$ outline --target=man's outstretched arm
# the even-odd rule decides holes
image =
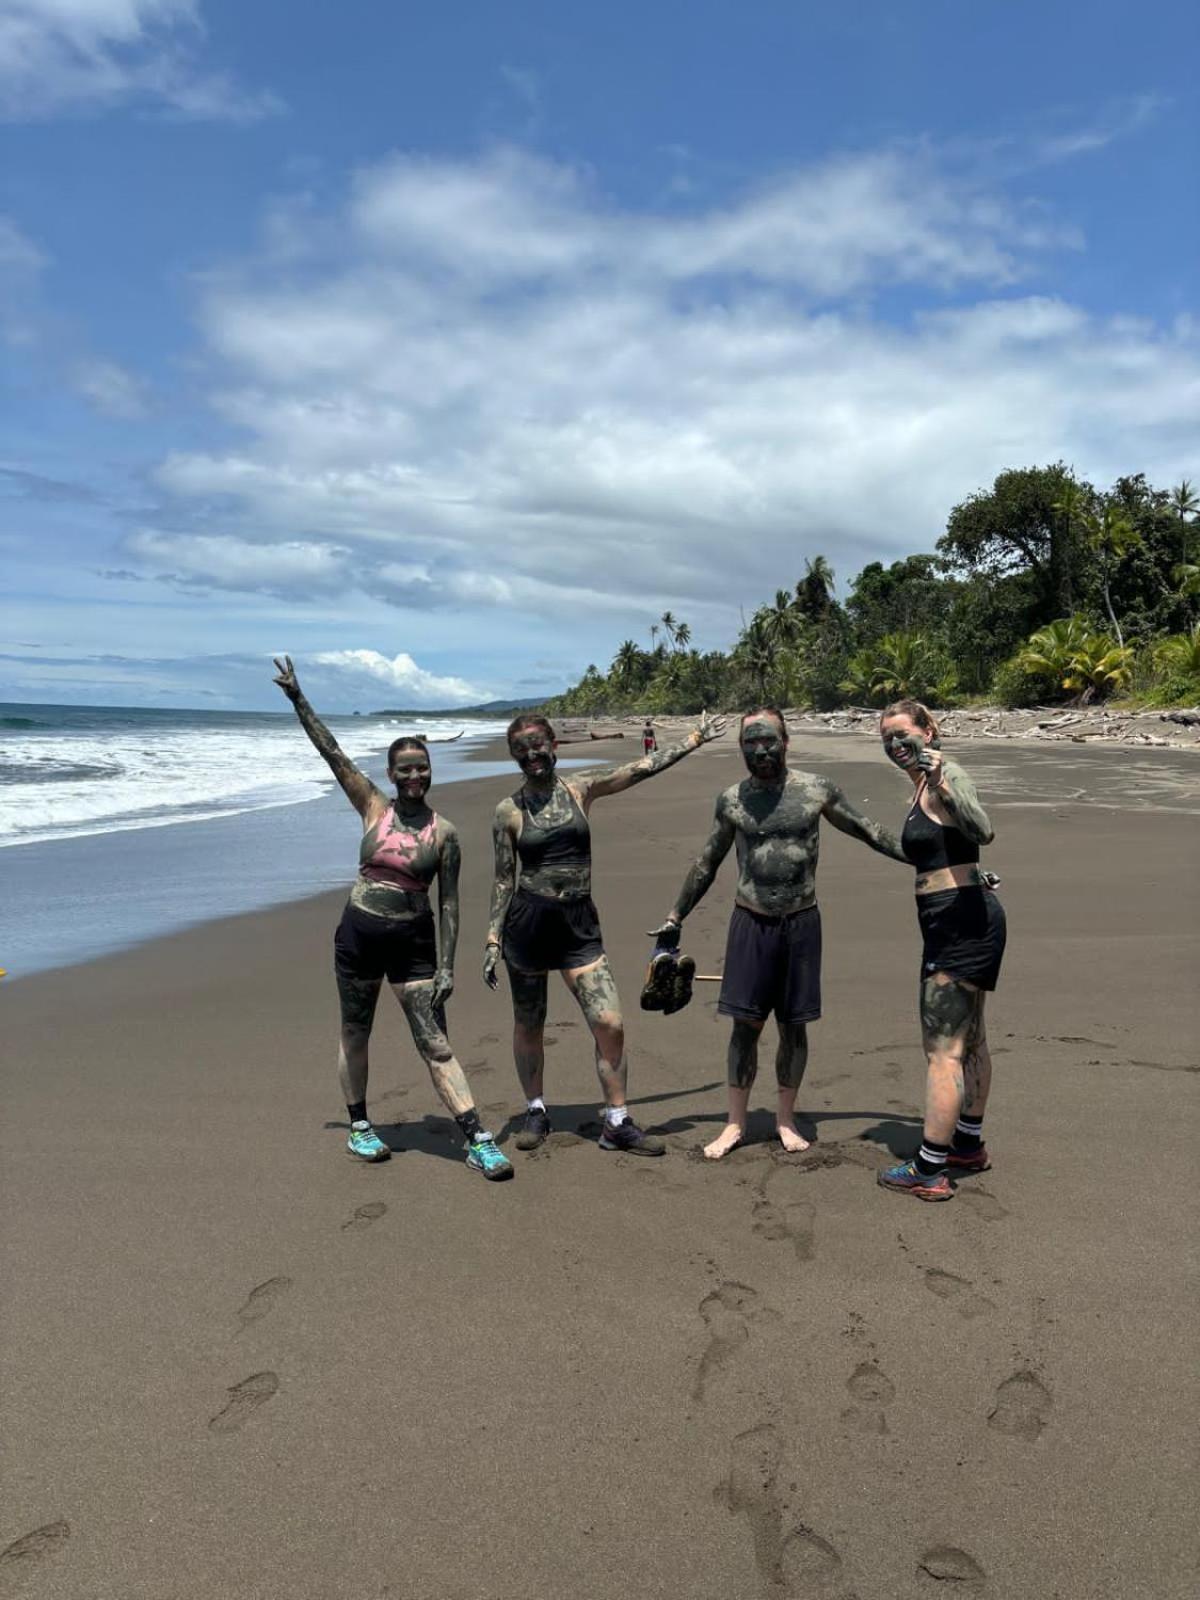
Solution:
[[[870,818],[851,803],[837,785],[828,782],[826,799],[822,807],[822,816],[840,831],[865,843],[875,850],[905,864],[910,864],[901,844],[895,834]]]
[[[706,843],[688,873],[673,908],[660,932],[671,927],[677,928],[703,897],[714,881],[721,864],[734,842],[736,831],[726,812],[724,794],[717,799],[713,825]]]

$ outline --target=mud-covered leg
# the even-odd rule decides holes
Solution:
[[[968,1039],[963,1065],[964,1086],[962,1116],[982,1121],[990,1092],[992,1072],[992,1063],[986,1035],[985,1010],[986,995],[980,991],[975,1025]]]
[[[547,975],[523,972],[511,966],[507,967],[512,997],[514,1018],[513,1043],[514,1059],[518,1077],[527,1100],[541,1099],[544,1092],[544,1031],[547,1012]]]
[[[341,1014],[338,1062],[338,1073],[344,1099],[348,1108],[364,1111],[368,1077],[368,1044],[383,979],[361,979],[339,972],[336,976]]]
[[[809,1149],[810,1143],[795,1128],[794,1117],[796,1099],[808,1063],[808,1040],[806,1023],[779,1023],[779,1036],[775,1062],[777,1082],[777,1127],[780,1140],[785,1149],[794,1154]]]
[[[460,1120],[474,1111],[474,1100],[463,1070],[453,1053],[447,1037],[444,1009],[435,1009],[432,1003],[433,980],[419,980],[392,986],[409,1024],[415,1046],[428,1068],[435,1089],[443,1103],[455,1118]]]
[[[627,1075],[624,1028],[616,985],[607,957],[603,955],[598,961],[584,968],[563,971],[564,979],[577,1001],[593,1037],[597,1072],[606,1105],[614,1109],[625,1107]]]
[[[923,1041],[928,1063],[924,1138],[938,1146],[950,1146],[964,1102],[964,1060],[968,1054],[968,1042],[982,1036],[983,994],[974,986],[939,972],[926,980],[921,985],[920,1011]]]
[[[750,1094],[757,1073],[759,1040],[764,1023],[734,1019],[727,1052],[728,1097],[728,1118],[726,1126],[716,1138],[703,1148],[706,1159],[719,1160],[739,1145],[744,1138],[747,1122]]]

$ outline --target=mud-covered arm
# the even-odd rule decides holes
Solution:
[[[662,772],[722,733],[725,727],[725,718],[711,717],[706,711],[697,726],[681,741],[663,749],[652,751],[636,761],[575,780],[573,785],[581,797],[581,804],[586,808],[595,799],[619,793]]]
[[[717,801],[712,828],[704,847],[687,874],[668,920],[681,923],[699,902],[711,886],[723,861],[735,841],[735,828],[727,813],[725,797],[721,796]]]
[[[837,784],[828,783],[821,815],[840,831],[865,843],[873,849],[898,861],[910,864],[899,840],[891,831],[873,820],[851,803]]]
[[[505,921],[516,886],[517,875],[516,828],[518,820],[516,808],[511,800],[504,800],[497,806],[493,821],[494,873],[483,973],[485,983],[492,988],[496,988],[498,965]]]
[[[346,796],[364,819],[374,804],[386,807],[387,799],[365,774],[344,753],[334,737],[316,714],[301,690],[290,657],[274,660],[279,673],[274,679],[292,704],[300,722],[312,743],[326,762]]]
[[[439,968],[451,976],[454,969],[460,924],[459,881],[461,866],[461,850],[457,830],[447,823],[440,854],[438,872],[439,924]]]
[[[964,835],[978,845],[988,845],[994,840],[994,831],[973,783],[964,770],[955,762],[931,762],[926,769],[926,757],[922,756],[919,763],[926,770],[930,786],[955,824]]]

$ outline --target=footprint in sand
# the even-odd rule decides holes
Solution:
[[[971,1213],[986,1222],[1000,1221],[1011,1214],[990,1191],[973,1188],[961,1188],[956,1191],[958,1198],[965,1203]]]
[[[776,1204],[767,1197],[768,1177],[760,1186],[758,1199],[754,1201],[752,1209],[752,1231],[771,1241],[790,1240],[799,1261],[805,1262],[813,1260],[815,1209],[810,1202],[803,1200],[792,1200]]]
[[[270,1370],[254,1374],[228,1389],[229,1400],[224,1408],[208,1422],[209,1431],[219,1434],[226,1434],[238,1431],[244,1426],[254,1412],[277,1392],[279,1385],[278,1375]]]
[[[70,1536],[70,1524],[61,1520],[40,1527],[18,1538],[0,1552],[0,1596],[16,1595],[37,1567],[65,1545]]]
[[[734,1281],[725,1281],[702,1299],[698,1309],[709,1336],[709,1342],[701,1357],[693,1388],[693,1398],[702,1399],[707,1384],[714,1374],[728,1363],[736,1352],[748,1341],[751,1326],[758,1322],[778,1320],[778,1313],[764,1305],[758,1292],[750,1286]]]
[[[271,1278],[258,1285],[251,1290],[245,1302],[236,1313],[242,1328],[266,1316],[293,1285],[293,1280],[289,1276],[280,1275]]]
[[[564,1130],[552,1132],[541,1144],[528,1154],[528,1159],[532,1160],[547,1159],[557,1151],[581,1145],[586,1142],[580,1135]]]
[[[1026,1369],[1015,1373],[1001,1383],[997,1390],[995,1407],[988,1417],[988,1425],[998,1431],[1030,1443],[1035,1442],[1047,1424],[1053,1401],[1049,1392],[1034,1373]]]
[[[925,1286],[938,1297],[946,1301],[965,1319],[970,1320],[987,1314],[996,1310],[995,1302],[976,1292],[970,1281],[938,1269],[925,1269]]]
[[[494,1067],[490,1065],[483,1059],[468,1061],[463,1064],[465,1071],[475,1076],[480,1076],[495,1071]]]
[[[826,1593],[839,1575],[843,1563],[835,1548],[802,1522],[794,1523],[785,1536],[785,1515],[777,1481],[783,1452],[779,1431],[772,1424],[762,1424],[737,1435],[731,1443],[729,1476],[716,1492],[716,1498],[747,1521],[752,1537],[755,1563],[763,1594],[785,1600]]]
[[[858,1365],[846,1383],[846,1388],[856,1404],[842,1411],[842,1420],[859,1431],[874,1434],[886,1434],[888,1430],[884,1408],[895,1399],[895,1385],[874,1362],[866,1361]]]
[[[385,1091],[373,1097],[379,1101],[384,1101],[396,1099],[401,1099],[407,1096],[411,1092],[406,1086]]]
[[[476,1042],[476,1046],[491,1045],[496,1044],[500,1042],[500,1037],[496,1035],[488,1034],[480,1037]]]
[[[371,1201],[358,1206],[351,1217],[342,1224],[342,1231],[360,1231],[368,1227],[386,1213],[387,1209],[386,1203],[381,1201]]]
[[[961,1548],[950,1546],[939,1546],[926,1551],[918,1560],[917,1571],[918,1577],[936,1580],[940,1583],[961,1584],[968,1587],[981,1588],[986,1580],[986,1574],[978,1562]]]

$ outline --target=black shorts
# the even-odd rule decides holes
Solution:
[[[1006,919],[1003,907],[994,892],[976,887],[968,887],[916,896],[918,919],[923,938],[921,981],[938,972],[966,981],[985,991],[995,990],[1006,945]]]
[[[543,896],[518,888],[509,906],[503,933],[503,952],[505,961],[518,970],[531,973],[580,968],[595,963],[605,952],[596,908],[590,897],[565,901]]]
[[[433,913],[406,919],[393,919],[366,912],[348,903],[334,936],[336,976],[360,980],[387,980],[394,984],[433,978],[437,966],[437,947]]]
[[[718,1005],[719,1014],[744,1020],[763,1021],[773,1012],[780,1023],[801,1023],[820,1017],[821,921],[816,904],[783,917],[762,916],[737,905],[729,925],[724,971]]]

